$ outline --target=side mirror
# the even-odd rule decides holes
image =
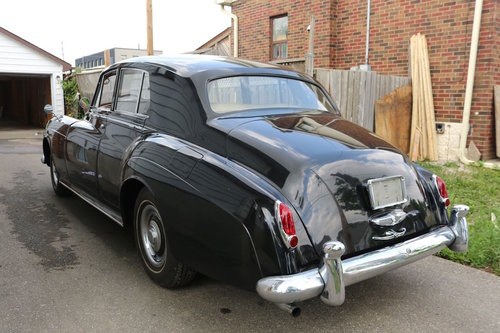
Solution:
[[[44,109],[45,114],[49,115],[52,114],[54,110],[52,105],[48,104],[45,105],[43,111]]]
[[[86,98],[83,98],[79,100],[78,103],[81,109],[86,113],[90,110],[90,105]]]

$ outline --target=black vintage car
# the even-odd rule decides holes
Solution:
[[[179,287],[191,281],[196,271],[221,281],[256,291],[264,298],[297,315],[301,311],[293,303],[319,296],[328,305],[343,304],[345,287],[432,254],[447,246],[456,251],[466,251],[468,240],[466,216],[469,207],[457,204],[448,212],[449,199],[443,180],[412,162],[393,146],[363,128],[343,119],[325,90],[313,79],[305,75],[269,65],[229,58],[184,55],[176,57],[143,57],[115,64],[101,74],[94,98],[84,120],[63,116],[54,117],[47,126],[43,144],[42,162],[50,166],[53,187],[57,195],[76,194],[119,224],[132,229],[145,270],[152,280],[167,288]]]

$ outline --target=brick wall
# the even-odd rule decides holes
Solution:
[[[332,4],[330,1],[315,0],[297,1],[275,0],[263,1],[259,0],[235,1],[231,11],[239,17],[239,57],[266,62],[271,61],[271,38],[272,34],[271,17],[288,14],[288,58],[299,58],[304,59],[308,48],[308,33],[306,29],[310,21],[310,15],[314,14],[316,22],[315,45],[316,67],[329,67],[331,52],[330,39],[332,22],[330,17]]]
[[[370,46],[369,62],[373,70],[383,74],[408,75],[409,41],[412,35],[419,32],[427,35],[436,117],[439,122],[461,122],[462,116],[474,11],[474,1],[462,0],[454,1],[432,0],[410,1],[388,0],[371,0]],[[287,13],[289,17],[289,58],[302,58],[307,50],[307,33],[305,29],[308,23],[310,13],[314,13],[316,20],[315,49],[315,67],[346,69],[365,63],[366,15],[367,0],[297,1],[272,0],[268,1],[252,0],[243,0],[233,3],[233,11],[240,19],[240,57],[263,61],[270,61],[270,37],[271,32],[270,17]],[[475,142],[485,159],[495,158],[494,114],[493,109],[493,84],[500,84],[500,0],[484,0],[481,30],[471,115],[471,133],[469,138]]]
[[[474,12],[474,1],[443,1],[435,0],[413,1],[400,1],[372,0],[371,6],[370,45],[369,62],[373,70],[385,74],[408,75],[408,57],[409,41],[412,35],[419,32],[425,34],[428,42],[431,73],[436,116],[436,121],[445,122],[460,122],[462,117],[470,47],[470,42]],[[471,134],[469,138],[474,141],[482,153],[484,159],[493,158],[495,150],[494,137],[494,121],[492,109],[494,80],[492,74],[500,65],[499,60],[495,61],[494,38],[498,38],[498,20],[500,6],[498,0],[484,0],[482,21],[471,117]],[[338,1],[334,10],[338,18],[334,24],[332,42],[335,46],[332,67],[345,69],[364,63],[365,49],[366,0]]]
[[[495,80],[494,73],[500,65],[500,61],[495,61],[496,56],[494,46],[496,35],[495,19],[500,13],[500,1],[496,0],[485,0],[483,6],[483,12],[478,54],[478,61],[476,67],[476,78],[474,84],[474,91],[472,103],[471,118],[472,133],[470,137],[476,144],[483,155],[483,159],[496,158],[495,139],[495,124],[493,104],[494,100],[493,88],[495,84]]]
[[[500,85],[500,1],[498,0],[495,2],[494,17],[495,17],[494,26],[495,28],[493,33],[494,39],[494,47],[493,51],[495,56],[493,65],[494,73],[494,80],[496,85]]]

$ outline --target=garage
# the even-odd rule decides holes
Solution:
[[[44,125],[45,118],[42,111],[44,104],[52,104],[50,89],[50,76],[27,76],[19,75],[15,76],[9,75],[2,75],[0,78],[0,118],[3,124],[9,126],[15,125],[24,126],[32,126],[36,127]]]
[[[64,102],[61,81],[64,72],[71,70],[71,65],[59,58],[47,52],[0,26],[0,128],[25,127],[44,127],[47,118],[43,112],[44,104],[53,104],[55,114],[64,114]]]

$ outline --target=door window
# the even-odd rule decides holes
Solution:
[[[113,96],[116,79],[116,72],[111,72],[104,76],[100,94],[98,106],[102,109],[107,110],[111,110],[113,101]]]
[[[108,73],[103,77],[97,100],[97,106],[102,110],[108,111],[115,110],[121,112],[138,113],[146,114],[150,106],[150,90],[149,73],[141,70],[131,69],[122,69],[120,72],[120,78],[116,88],[117,93],[115,98],[116,103],[113,109],[113,98],[117,73],[116,71]]]
[[[118,90],[116,109],[117,111],[121,111],[133,113],[137,112],[138,103],[140,96],[141,89],[144,72],[131,69],[123,69],[121,72],[121,78]]]

